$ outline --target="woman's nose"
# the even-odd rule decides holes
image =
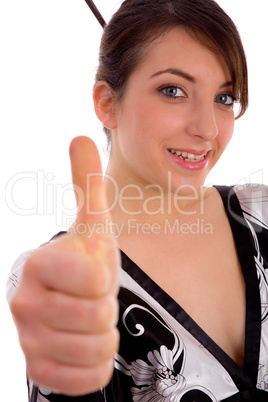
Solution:
[[[202,104],[195,107],[192,111],[187,130],[188,134],[195,137],[199,138],[204,141],[211,141],[217,137],[218,133],[218,127],[216,119],[214,105],[208,104],[210,105]]]

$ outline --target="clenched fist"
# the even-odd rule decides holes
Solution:
[[[95,222],[102,223],[111,218],[105,213],[106,201],[101,174],[101,164],[95,144],[86,137],[77,137],[71,142],[70,153],[73,180],[77,201],[77,218],[69,234],[64,235],[33,253],[26,262],[20,285],[11,302],[10,306],[18,331],[20,342],[26,358],[28,376],[37,384],[58,393],[66,394],[71,396],[91,393],[106,385],[109,381],[113,371],[113,357],[118,348],[119,336],[116,326],[118,317],[118,305],[117,301],[118,285],[119,253],[113,237],[109,233],[101,235],[97,234],[89,236],[83,230],[83,235],[77,230],[81,224],[93,226]],[[90,173],[90,180],[86,180]]]

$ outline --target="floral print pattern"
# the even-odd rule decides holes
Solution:
[[[133,401],[150,401],[150,400],[162,402],[169,401],[175,401],[178,394],[185,386],[185,378],[181,375],[174,372],[172,360],[172,352],[164,345],[160,347],[160,354],[157,350],[148,353],[148,359],[152,365],[148,365],[145,361],[138,360],[131,365],[132,367],[130,371],[134,382],[138,386],[144,386],[141,388],[134,387],[131,389],[133,396]]]
[[[129,335],[134,338],[146,336],[146,328],[148,325],[148,319],[143,313],[148,314],[154,320],[172,336],[173,342],[169,343],[170,348],[166,345],[160,345],[158,349],[146,353],[146,358],[141,359],[137,359],[129,364],[120,354],[116,354],[115,368],[131,378],[135,386],[131,387],[132,401],[137,402],[174,402],[195,400],[197,394],[199,402],[216,402],[216,398],[205,388],[199,385],[195,386],[188,384],[183,374],[185,358],[185,345],[169,322],[160,319],[152,307],[135,303],[127,306],[122,316],[122,322]],[[146,322],[146,326],[142,325],[140,321],[130,322],[132,330],[128,325],[128,316],[132,314],[133,310],[137,310],[133,317],[138,317]],[[142,342],[139,344],[141,348]]]
[[[260,383],[259,385],[258,383],[258,388],[264,391],[268,392],[268,374],[264,375],[263,379]]]

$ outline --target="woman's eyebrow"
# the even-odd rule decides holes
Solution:
[[[169,69],[162,70],[157,72],[150,76],[152,77],[149,78],[153,78],[162,74],[168,73],[184,78],[189,81],[194,83],[196,82],[195,78],[187,73],[177,69],[173,68],[167,68]]]
[[[228,81],[226,82],[219,87],[219,89],[231,86],[233,86],[233,82],[232,81]]]
[[[168,73],[184,78],[189,81],[193,83],[196,83],[196,79],[194,77],[187,73],[182,71],[175,68],[167,68],[167,69],[159,71],[153,74],[152,74],[150,78],[153,78],[158,76],[162,74]],[[229,80],[221,85],[219,88],[219,89],[234,85],[233,84],[233,82]]]

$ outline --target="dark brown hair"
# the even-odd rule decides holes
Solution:
[[[237,118],[241,117],[246,111],[248,104],[248,79],[246,58],[238,30],[232,20],[214,0],[125,0],[106,26],[104,30],[100,46],[99,59],[99,65],[96,75],[96,82],[103,80],[108,83],[116,95],[116,100],[119,101],[122,97],[130,76],[144,56],[146,48],[151,42],[175,27],[182,27],[201,44],[213,51],[222,55],[230,72],[234,93],[240,104],[240,108]],[[109,130],[104,129],[109,138]]]

